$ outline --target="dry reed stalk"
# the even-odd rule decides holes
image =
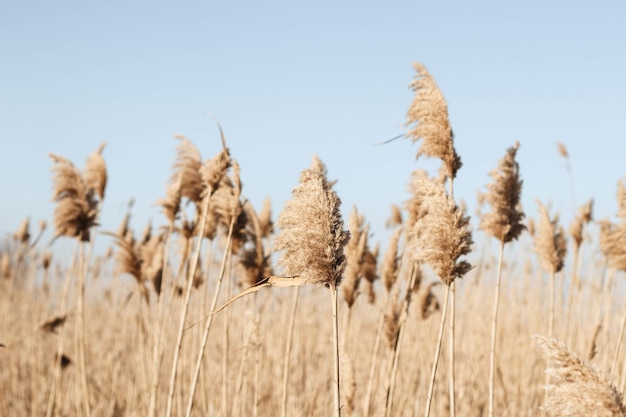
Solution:
[[[414,262],[428,264],[448,288],[446,295],[446,300],[441,322],[445,323],[448,298],[451,302],[451,314],[449,326],[450,338],[450,372],[449,379],[451,415],[454,415],[454,349],[454,282],[457,278],[461,278],[473,267],[470,263],[459,258],[466,256],[471,250],[472,235],[469,225],[469,217],[454,202],[446,193],[442,183],[432,179],[425,173],[418,173],[414,178],[414,187],[416,191],[416,200],[420,201],[417,219],[411,230],[409,244],[412,258]],[[430,406],[433,386],[429,388],[429,396],[426,407],[426,417],[430,412]],[[436,361],[433,365],[433,373],[430,384],[433,385],[437,367]],[[441,341],[440,336],[434,360],[438,361]],[[449,177],[450,185],[452,185],[451,177]]]
[[[206,220],[209,212],[211,197],[219,189],[219,185],[231,165],[230,153],[227,147],[221,127],[218,122],[223,149],[212,159],[203,164],[198,165],[199,154],[190,146],[191,142],[182,140],[184,145],[179,149],[179,160],[174,164],[176,179],[180,178],[181,184],[181,196],[186,197],[193,201],[200,199],[202,204],[200,223],[201,227],[196,250],[193,257],[184,297],[184,301],[181,312],[170,378],[167,404],[165,417],[171,417],[172,413],[174,393],[176,382],[178,364],[191,293],[206,226]],[[188,408],[192,407],[195,390],[191,394],[192,399]]]
[[[496,283],[492,316],[490,355],[489,388],[488,417],[494,417],[494,399],[497,326],[504,247],[506,243],[516,240],[525,228],[522,222],[524,215],[520,207],[522,184],[519,174],[519,166],[515,158],[520,143],[516,142],[513,147],[509,148],[504,156],[500,161],[497,168],[490,174],[493,180],[488,187],[488,192],[485,196],[485,200],[490,204],[491,211],[483,216],[480,228],[500,241]]]
[[[533,337],[538,345],[538,349],[547,363],[546,374],[552,382],[546,386],[546,400],[545,409],[555,417],[575,416],[585,417],[589,416],[608,417],[626,416],[626,410],[624,406],[622,397],[606,378],[602,376],[589,365],[568,350],[566,346],[552,338],[546,338],[535,334]]]
[[[61,236],[76,237],[79,242],[79,250],[77,282],[77,314],[75,340],[78,353],[78,364],[81,389],[81,400],[84,413],[87,417],[91,416],[91,410],[87,377],[85,350],[85,319],[84,304],[86,273],[93,249],[94,240],[90,233],[91,229],[96,226],[106,186],[106,166],[101,154],[104,148],[104,143],[98,151],[88,158],[86,171],[83,176],[70,160],[50,153],[50,157],[56,163],[53,167],[54,175],[53,199],[57,204],[55,211],[55,239]],[[85,257],[84,242],[91,242],[87,258]]]
[[[392,344],[391,372],[389,379],[389,384],[386,395],[385,416],[391,415],[395,390],[397,373],[399,364],[401,350],[406,330],[406,322],[408,318],[412,297],[418,276],[422,277],[419,264],[414,263],[411,268],[405,296],[400,307],[399,311],[394,308],[393,315],[388,321],[390,325],[388,328],[388,341]]]
[[[383,311],[387,311],[392,300],[391,296],[391,291],[397,280],[400,270],[398,251],[400,237],[403,230],[403,228],[399,226],[390,238],[389,246],[384,258],[381,273],[383,284],[386,290],[386,298],[384,304]],[[375,373],[382,334],[385,327],[386,319],[384,313],[380,318],[377,329],[370,366],[367,388],[363,403],[364,410],[363,415],[370,415],[370,402],[372,390],[374,385]]]
[[[618,223],[613,223],[607,220],[600,221],[600,248],[607,262],[608,266],[616,271],[626,272],[626,181],[619,181],[617,193],[618,209],[617,215],[618,219]],[[612,380],[614,375],[626,326],[626,306],[624,309],[618,340],[615,348],[611,366],[610,379]]]
[[[287,417],[288,391],[291,359],[292,353],[293,339],[295,324],[295,320],[299,298],[300,287],[298,286],[293,289],[293,296],[288,315],[289,319],[287,334],[283,355],[282,378],[281,403],[281,417]]]
[[[568,305],[568,309],[566,318],[567,322],[567,333],[570,338],[568,339],[574,341],[576,334],[570,335],[572,307],[578,303],[581,292],[582,283],[580,279],[579,271],[582,266],[582,261],[583,257],[579,256],[584,238],[584,229],[593,219],[592,213],[593,209],[593,199],[590,199],[587,203],[579,208],[578,213],[570,225],[569,230],[570,237],[572,238],[573,249],[572,270],[571,285],[572,287]],[[574,330],[577,328],[574,325]]]
[[[233,232],[237,221],[243,211],[240,203],[241,189],[241,185],[239,177],[239,166],[236,161],[232,161],[234,176],[234,193],[232,196],[232,200],[229,204],[230,207],[228,233],[221,266],[219,274],[217,279],[214,297],[210,306],[210,312],[215,309],[219,295],[222,282],[227,266],[230,262],[231,248],[233,241]],[[186,416],[190,417],[193,409],[194,399],[201,370],[209,334],[212,322],[213,315],[210,315],[206,322],[194,371],[186,411]],[[225,383],[223,386],[223,394],[227,389]],[[226,378],[226,374],[224,374],[224,379]]]
[[[558,214],[551,218],[546,208],[541,202],[537,201],[539,212],[539,222],[535,239],[535,251],[538,256],[540,264],[544,270],[550,274],[550,298],[549,321],[548,333],[549,337],[553,337],[554,333],[555,307],[555,274],[562,270],[567,249],[565,237],[563,229],[559,224],[559,218]]]
[[[349,232],[343,229],[343,221],[339,210],[341,202],[324,175],[323,170],[314,168],[302,171],[299,184],[292,192],[293,198],[287,202],[276,223],[279,230],[274,243],[274,250],[283,252],[279,262],[287,276],[300,278],[304,283],[323,285],[329,287],[331,298],[334,348],[333,352],[334,374],[334,416],[339,417],[341,413],[339,339],[337,308],[337,288],[341,282],[346,265],[344,248],[350,238]],[[307,245],[302,244],[309,241]]]

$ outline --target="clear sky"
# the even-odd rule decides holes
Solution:
[[[623,124],[626,117],[626,1],[423,2],[417,1],[316,1],[312,2],[242,1],[6,1],[0,2],[0,185],[4,201],[0,217],[0,234],[13,232],[23,218],[30,215],[34,230],[39,219],[52,220],[50,152],[59,153],[82,167],[88,154],[104,141],[109,142],[104,154],[109,170],[109,184],[102,217],[103,228],[116,230],[130,198],[136,199],[132,225],[140,231],[150,217],[157,226],[166,222],[154,202],[164,195],[177,143],[172,137],[176,132],[188,136],[208,159],[220,150],[219,133],[208,112],[220,120],[233,156],[242,166],[243,193],[258,207],[270,195],[277,215],[314,153],[326,163],[347,216],[353,204],[364,213],[376,236],[382,236],[390,205],[407,199],[406,184],[413,169],[434,166],[414,159],[418,146],[403,138],[381,147],[372,145],[404,132],[405,113],[412,98],[413,61],[422,62],[434,76],[447,99],[458,152],[464,163],[456,181],[455,194],[473,208],[477,189],[483,189],[504,150],[518,140],[525,210],[535,217],[537,198],[559,210],[568,224],[574,211],[567,168],[555,144],[561,140],[569,149],[577,206],[591,197],[596,199],[596,218],[615,214],[616,182],[626,174],[626,143]]]

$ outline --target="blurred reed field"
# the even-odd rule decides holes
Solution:
[[[239,166],[221,129],[213,157],[204,158],[191,140],[178,134],[170,181],[158,203],[164,216],[154,224],[138,224],[132,216],[133,202],[117,228],[99,224],[100,208],[106,203],[107,175],[104,143],[88,157],[84,170],[60,155],[50,154],[55,210],[48,224],[43,220],[36,228],[27,219],[0,242],[0,415],[7,416],[401,416],[625,416],[622,395],[626,388],[626,349],[622,348],[626,323],[623,277],[626,270],[626,179],[606,179],[605,187],[618,185],[614,217],[600,220],[593,219],[593,200],[582,204],[576,217],[566,222],[548,202],[521,208],[524,171],[515,160],[524,143],[513,143],[493,165],[488,184],[477,184],[478,211],[470,215],[454,195],[455,178],[463,174],[462,155],[457,155],[445,97],[424,65],[415,64],[414,99],[407,112],[405,137],[418,146],[416,171],[396,180],[408,183],[406,201],[390,202],[389,242],[374,241],[365,207],[342,207],[327,166],[317,157],[293,177],[293,196],[276,216],[269,201],[256,208],[246,199]],[[49,226],[55,239],[74,242],[71,256],[62,256],[40,238]],[[432,173],[418,168],[423,157],[441,161],[439,172]],[[103,254],[93,251],[95,239],[111,242]],[[554,154],[568,160],[567,148],[560,142]]]

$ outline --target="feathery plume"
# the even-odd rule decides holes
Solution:
[[[417,73],[415,79],[410,85],[415,95],[407,113],[406,127],[410,128],[407,135],[414,141],[423,140],[417,154],[418,159],[422,155],[441,159],[443,163],[442,171],[447,177],[454,178],[462,165],[461,160],[454,147],[453,134],[449,121],[447,103],[443,95],[432,76],[422,64],[414,63],[414,67]]]
[[[400,207],[392,203],[391,207],[391,211],[390,216],[386,221],[385,226],[388,228],[390,228],[401,225],[403,222],[402,212]]]
[[[98,203],[94,196],[94,190],[87,187],[79,171],[72,162],[58,155],[50,154],[49,156],[55,163],[52,169],[54,173],[53,180],[54,184],[53,191],[53,199],[57,204],[54,215],[55,239],[60,236],[78,237],[83,241],[90,241],[90,228],[96,225],[98,213]]]
[[[86,187],[93,189],[96,194],[101,201],[104,199],[107,182],[107,170],[105,161],[102,155],[107,142],[102,142],[98,149],[88,156],[85,169],[84,176]]]
[[[202,166],[202,160],[200,152],[196,146],[186,136],[177,133],[174,137],[180,141],[176,149],[176,158],[172,168],[173,172],[171,179],[171,184],[180,183],[180,193],[181,197],[185,197],[198,204],[202,198],[202,193],[204,189],[200,170]]]
[[[526,228],[522,223],[524,215],[520,207],[520,201],[522,186],[522,181],[519,175],[519,165],[515,159],[516,153],[519,148],[519,142],[516,142],[513,147],[508,148],[506,154],[500,161],[497,168],[490,174],[493,181],[488,187],[488,192],[485,197],[492,210],[483,216],[480,227],[492,236],[504,243],[516,240],[521,233]]]
[[[471,230],[469,226],[469,217],[447,196],[443,184],[424,175],[416,177],[417,200],[421,201],[421,214],[417,216],[417,220],[410,235],[412,236],[409,243],[413,260],[419,263],[427,263],[446,285],[450,285],[455,279],[463,277],[473,267],[468,261],[459,259],[471,252],[471,247],[473,243]]]
[[[535,251],[538,255],[540,264],[545,271],[550,272],[558,272],[563,268],[567,247],[563,227],[559,225],[559,217],[557,213],[551,220],[547,209],[541,202],[537,201],[539,212],[539,222],[535,239]]]
[[[578,213],[575,218],[570,225],[569,233],[572,238],[574,245],[574,250],[577,251],[580,247],[582,243],[583,239],[583,229],[586,224],[590,223],[593,219],[592,215],[593,205],[593,199],[590,199],[587,203],[579,208]]]
[[[271,201],[269,197],[265,197],[262,210],[258,214],[258,219],[262,237],[265,238],[269,237],[273,227],[273,223],[271,219],[272,211],[271,205]]]
[[[348,229],[351,237],[345,248],[346,260],[346,265],[344,282],[342,287],[344,299],[350,309],[356,300],[361,275],[360,274],[363,263],[365,253],[367,249],[367,240],[368,228],[365,224],[364,216],[358,212],[355,205],[349,217],[349,225]]]
[[[535,335],[533,337],[547,365],[546,373],[551,382],[545,387],[547,391],[545,409],[555,417],[577,416],[582,417],[592,416],[603,417],[617,417],[626,416],[626,409],[623,404],[622,396],[608,381],[589,365],[573,353],[564,345],[551,338]]]
[[[340,284],[346,264],[344,248],[350,237],[349,232],[343,229],[343,222],[340,212],[340,199],[331,188],[325,176],[320,170],[305,169],[300,175],[300,184],[292,191],[293,199],[287,202],[276,223],[279,230],[274,243],[274,251],[283,251],[279,264],[283,266],[285,275],[303,278],[306,283],[331,285],[335,287]]]
[[[400,266],[398,253],[398,249],[400,236],[403,230],[401,226],[390,236],[389,246],[385,255],[381,271],[382,281],[388,293],[389,293],[397,280],[399,274]]]
[[[21,223],[19,228],[13,233],[13,237],[15,241],[23,243],[29,243],[31,235],[29,231],[30,225],[30,218],[26,217]]]

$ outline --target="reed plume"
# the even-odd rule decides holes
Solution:
[[[569,350],[566,346],[552,338],[537,335],[533,336],[540,352],[547,364],[546,373],[551,382],[546,387],[546,401],[545,408],[553,417],[585,417],[589,416],[608,417],[615,417],[626,416],[626,411],[621,394],[611,385],[609,381],[576,355]]]
[[[608,220],[599,221],[600,229],[600,249],[606,259],[608,266],[618,271],[626,271],[626,180],[618,182],[617,196],[618,208],[617,216],[619,221],[615,223]],[[614,351],[610,374],[610,378],[613,378],[626,326],[626,306],[624,311],[618,340]]]
[[[461,208],[446,194],[443,184],[439,181],[432,179],[424,172],[414,175],[413,186],[416,192],[413,200],[418,201],[416,220],[409,233],[409,247],[412,260],[418,264],[424,263],[429,265],[447,287],[443,310],[425,410],[425,417],[429,415],[442,340],[449,298],[453,301],[454,285],[455,280],[461,278],[472,269],[472,265],[462,258],[471,252],[472,235],[469,225],[469,218]],[[454,392],[454,301],[451,305],[450,334],[450,387],[451,415],[455,416]]]
[[[349,232],[343,229],[343,222],[340,211],[341,201],[327,180],[323,169],[305,169],[300,176],[300,183],[292,192],[293,198],[287,202],[276,223],[279,230],[274,242],[274,250],[283,252],[279,262],[287,276],[302,278],[304,283],[323,285],[330,287],[332,306],[333,321],[335,398],[334,413],[336,417],[340,416],[341,412],[339,340],[337,309],[337,288],[341,282],[346,265],[344,249],[350,238]]]
[[[485,195],[485,199],[489,203],[491,210],[482,217],[480,228],[500,241],[499,257],[493,307],[491,333],[489,384],[489,400],[488,417],[494,417],[494,388],[496,353],[497,324],[503,259],[504,245],[518,238],[525,227],[522,223],[524,216],[520,202],[522,187],[522,181],[519,175],[519,166],[515,158],[520,143],[516,142],[512,147],[508,148],[506,154],[500,161],[497,168],[490,174],[493,180],[488,186],[488,191]]]
[[[548,331],[549,337],[553,337],[555,301],[555,274],[563,269],[567,247],[563,227],[559,225],[559,218],[558,214],[551,218],[546,207],[542,203],[538,201],[539,215],[539,221],[535,238],[535,250],[539,259],[539,263],[545,271],[550,274],[550,298],[549,329]]]
[[[414,98],[407,113],[406,125],[409,129],[407,135],[414,142],[423,140],[416,157],[424,156],[442,159],[443,164],[442,171],[448,178],[455,178],[458,171],[462,165],[461,159],[454,148],[453,132],[449,122],[447,102],[432,76],[421,63],[413,63],[417,74],[410,87],[415,93]]]
[[[57,203],[54,214],[55,238],[62,236],[73,237],[78,237],[82,242],[90,241],[90,229],[97,224],[98,210],[98,203],[92,188],[88,188],[80,172],[71,161],[51,153],[50,157],[55,163],[52,169],[54,173],[53,201]]]
[[[104,199],[107,182],[107,170],[105,161],[102,155],[107,142],[103,142],[96,151],[90,154],[87,159],[84,175],[84,179],[87,187],[93,189],[96,194],[101,201]]]
[[[13,239],[17,242],[28,244],[30,240],[31,236],[29,229],[30,229],[30,218],[26,217],[20,224],[19,228],[13,233]]]
[[[343,222],[340,211],[341,200],[331,188],[325,176],[318,170],[306,169],[301,173],[300,184],[292,191],[293,199],[287,202],[276,223],[279,230],[274,242],[274,251],[283,252],[278,263],[283,267],[285,275],[302,278],[305,283],[323,285],[335,288],[341,283],[346,265],[346,258],[344,254],[344,248],[350,238],[349,232],[343,229]]]

